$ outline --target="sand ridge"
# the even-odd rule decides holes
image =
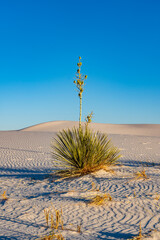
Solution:
[[[90,123],[90,128],[91,128],[98,131],[105,132],[109,134],[121,134],[134,135],[153,136],[160,136],[160,124],[114,124],[96,123]],[[49,132],[56,132],[60,130],[69,128],[78,127],[78,122],[74,121],[51,121],[53,122],[48,122],[39,124],[29,127],[23,129],[20,131],[30,131]],[[84,122],[83,125],[85,124]]]

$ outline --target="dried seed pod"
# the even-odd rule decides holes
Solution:
[[[76,66],[81,67],[82,66],[82,62],[80,62],[76,64],[78,65]]]

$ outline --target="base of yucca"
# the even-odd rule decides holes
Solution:
[[[64,178],[78,177],[86,175],[92,173],[96,172],[100,170],[103,170],[107,172],[114,172],[114,170],[109,168],[111,167],[109,166],[113,166],[112,167],[120,163],[118,162],[115,163],[110,165],[105,165],[94,167],[90,168],[92,167],[88,167],[81,169],[71,169],[57,170],[53,172],[53,175]]]

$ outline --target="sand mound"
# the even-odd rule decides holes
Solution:
[[[160,136],[160,124],[109,124],[95,123],[91,123],[90,126],[92,128],[95,130],[99,130],[99,131],[108,133],[109,134],[117,134],[134,135],[153,136]],[[23,129],[20,131],[27,131],[46,132],[56,132],[63,129],[71,128],[75,126],[78,127],[78,122],[72,121],[54,121],[52,122],[48,122],[39,124],[29,127]]]

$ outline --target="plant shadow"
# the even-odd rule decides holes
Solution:
[[[116,239],[127,240],[132,238],[136,236],[130,233],[126,233],[114,232],[103,232],[103,231],[99,233],[99,235],[98,239],[102,239],[113,240],[115,239],[116,240]]]
[[[13,218],[0,216],[0,220],[4,221],[6,222],[5,229],[4,227],[2,228],[1,226],[1,230],[3,230],[4,234],[2,235],[0,235],[0,240],[18,240],[23,238],[24,239],[28,238],[26,239],[37,239],[38,236],[36,234],[36,236],[31,234],[22,232],[12,229],[11,229],[8,227],[10,223],[13,224],[19,225],[20,226],[25,225],[23,226],[29,227],[31,226],[35,228],[39,228],[44,227],[46,230],[46,226],[43,224],[37,224],[35,223],[22,220],[18,220],[17,218]],[[6,232],[8,233],[6,236]],[[11,235],[9,234],[10,232],[11,234]]]
[[[131,160],[121,160],[121,162],[124,166],[137,167],[160,167],[160,163],[158,162],[141,161]]]
[[[31,178],[33,180],[42,180],[46,178],[48,178],[50,177],[50,173],[55,169],[46,168],[41,170],[40,169],[36,169],[32,170],[33,169],[19,168],[7,168],[3,167],[3,169],[1,166],[0,170],[1,174],[0,172],[0,178],[2,177],[6,177],[13,178],[11,177],[23,179],[24,178]]]

